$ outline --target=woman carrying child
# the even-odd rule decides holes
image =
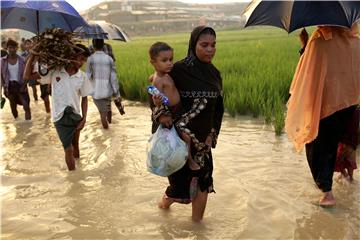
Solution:
[[[213,163],[211,151],[216,145],[217,137],[219,133],[224,110],[222,92],[222,81],[220,73],[212,63],[213,58],[216,50],[216,33],[212,28],[204,26],[198,26],[192,31],[190,39],[187,57],[175,63],[169,74],[173,80],[180,95],[181,104],[185,112],[175,124],[185,138],[191,139],[191,157],[198,164],[199,169],[195,170],[191,169],[188,164],[178,171],[169,176],[169,185],[164,196],[159,204],[160,208],[168,208],[173,202],[186,203],[192,203],[192,220],[197,221],[202,220],[207,201],[208,193],[214,192],[212,175],[213,169]],[[165,114],[161,114],[157,119],[163,126],[170,127],[172,124],[172,118]]]

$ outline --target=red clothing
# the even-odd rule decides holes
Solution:
[[[342,159],[343,148],[343,144],[340,143],[338,146],[337,156],[335,166],[335,172],[342,172],[346,169],[348,170],[346,171],[357,169],[356,159],[355,161],[355,159],[343,158]]]
[[[345,128],[345,132],[341,139],[339,145],[338,143],[337,156],[335,166],[335,171],[338,172],[342,172],[346,169],[348,170],[346,171],[357,169],[356,159],[352,159],[346,158],[343,157],[344,145],[342,144],[346,144],[351,146],[355,149],[356,149],[358,141],[358,134],[360,115],[360,106],[357,106],[357,107],[352,116],[347,123]]]
[[[358,133],[359,129],[360,113],[360,106],[357,106],[357,107],[353,114],[352,118],[350,118],[345,128],[345,132],[340,141],[342,143],[344,143],[351,146],[355,149],[356,149],[358,142],[359,138]]]

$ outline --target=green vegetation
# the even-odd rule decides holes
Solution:
[[[299,57],[299,41],[296,33],[289,35],[283,30],[274,28],[259,28],[247,30],[225,31],[217,32],[217,52],[213,64],[220,70],[223,79],[225,107],[227,112],[233,116],[240,114],[250,114],[255,117],[263,116],[266,122],[274,126],[276,134],[281,134],[284,126],[284,116],[285,106],[288,96],[288,91]],[[148,60],[148,48],[156,41],[164,41],[170,44],[175,50],[175,60],[179,60],[186,55],[190,33],[185,34],[176,34],[137,38],[128,43],[118,42],[112,42],[117,61],[116,62],[120,81],[125,98],[132,100],[147,101],[146,87],[149,83],[148,76],[154,72]]]

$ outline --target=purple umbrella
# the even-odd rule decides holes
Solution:
[[[70,32],[81,26],[87,25],[86,21],[79,14],[70,4],[63,0],[59,0],[55,1],[1,1],[1,29],[6,29],[13,28],[26,30],[38,34],[48,28],[61,28]]]

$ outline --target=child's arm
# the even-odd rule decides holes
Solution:
[[[162,92],[163,88],[163,85],[160,79],[159,78],[155,78],[153,74],[151,77],[152,77],[152,82],[153,86],[155,86],[158,90]],[[152,98],[154,105],[158,107],[162,105],[162,96],[160,95],[153,95]]]

